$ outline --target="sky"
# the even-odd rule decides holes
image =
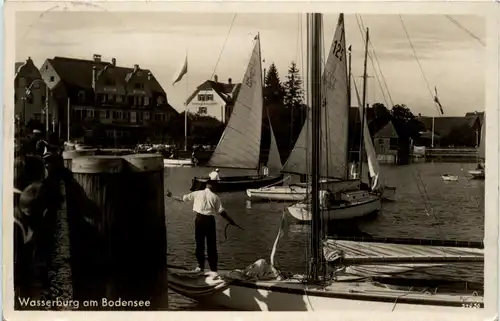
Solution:
[[[136,64],[151,70],[166,92],[170,104],[179,111],[183,111],[183,102],[199,85],[216,74],[221,83],[232,77],[233,82],[241,81],[253,47],[253,39],[259,31],[261,39],[261,49],[264,69],[274,62],[283,81],[290,63],[295,60],[300,71],[305,70],[305,14],[277,14],[221,13],[123,12],[16,12],[16,61],[25,61],[29,55],[39,68],[47,58],[58,56],[86,59],[92,59],[93,54],[100,54],[106,62],[116,57],[117,65],[132,67]],[[352,72],[360,90],[362,85],[364,46],[360,22],[370,29],[371,51],[372,60],[368,61],[368,76],[378,76],[367,79],[367,103],[381,102],[389,106],[393,104],[405,104],[416,114],[439,116],[433,100],[435,86],[446,116],[463,116],[467,111],[484,111],[486,48],[469,33],[486,42],[486,27],[484,17],[469,15],[345,15],[346,36],[347,46],[352,45]],[[339,14],[325,14],[323,20],[325,53],[329,50]],[[188,54],[188,74],[173,87],[171,81]],[[422,73],[407,36],[405,27],[422,68]],[[462,28],[452,22],[457,21]]]

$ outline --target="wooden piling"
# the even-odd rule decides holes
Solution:
[[[163,278],[166,264],[166,230],[164,197],[163,158],[157,155],[139,154],[121,156],[83,156],[71,159],[72,186],[67,189],[68,197],[74,205],[70,208],[73,223],[72,250],[75,278],[80,280],[74,287],[75,298],[86,300],[100,300],[104,297],[109,300],[121,298],[123,300],[149,300],[152,304],[146,309],[166,307],[167,303],[165,298],[160,299],[165,283]],[[130,307],[125,310],[138,310]]]
[[[70,169],[71,169],[72,158],[73,159],[77,157],[86,156],[96,155],[97,151],[97,149],[90,149],[86,150],[71,150],[63,151],[62,156],[63,156],[64,164],[65,168]]]

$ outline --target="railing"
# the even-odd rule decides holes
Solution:
[[[426,148],[425,152],[425,156],[428,157],[456,157],[469,158],[477,157],[478,153],[478,149],[476,148]]]

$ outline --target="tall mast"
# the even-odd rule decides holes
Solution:
[[[351,69],[352,61],[352,50],[351,45],[349,45],[347,53],[348,53],[348,73],[347,77],[348,81],[347,85],[348,91],[348,107],[347,105],[348,113],[348,121],[349,119],[350,113],[350,109],[352,105],[351,99],[351,77],[352,73]],[[345,177],[349,179],[349,165],[348,167],[350,156],[350,149],[349,138],[346,143],[347,145],[346,151],[345,170]],[[349,134],[349,121],[348,122],[348,131],[347,131]]]
[[[360,138],[359,161],[359,180],[362,181],[362,173],[364,149],[364,138],[365,114],[366,99],[367,83],[367,62],[368,54],[369,34],[369,30],[367,27],[366,32],[365,53],[364,62],[363,85],[363,93],[362,104],[361,109],[362,107],[361,130]]]
[[[320,135],[321,113],[321,107],[323,100],[321,86],[321,72],[322,14],[316,13],[308,14],[310,17],[308,26],[311,30],[310,35],[310,48],[311,54],[308,62],[311,74],[310,86],[311,90],[312,142],[312,158],[311,171],[312,193],[311,204],[312,216],[311,251],[312,257],[310,277],[314,280],[319,280],[319,272],[322,266],[321,235],[321,216],[319,204],[320,153]]]

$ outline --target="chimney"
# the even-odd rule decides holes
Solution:
[[[232,78],[229,78],[228,80],[228,84],[231,85],[232,83]]]
[[[101,62],[101,55],[98,54],[94,54],[93,56],[93,60],[96,62]]]
[[[116,66],[116,59],[114,58],[112,58],[112,65],[115,66]]]
[[[95,90],[96,79],[97,75],[97,67],[95,66],[93,66],[92,73],[92,86]]]
[[[214,80],[217,84],[218,82],[218,76],[216,75],[214,75]]]
[[[134,72],[138,71],[139,69],[139,65],[138,64],[134,64]]]
[[[151,81],[152,79],[152,74],[150,71],[148,74],[148,80]]]

